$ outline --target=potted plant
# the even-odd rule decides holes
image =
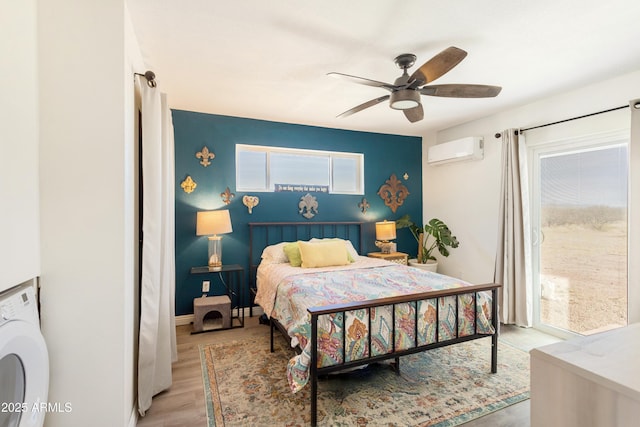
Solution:
[[[449,257],[449,252],[448,247],[455,248],[459,247],[459,242],[448,227],[444,222],[436,218],[431,219],[428,223],[423,226],[419,226],[413,222],[408,214],[396,220],[396,229],[408,228],[418,243],[418,253],[416,259],[409,259],[409,264],[435,272],[437,269],[437,260],[433,254],[434,250],[437,248],[439,253],[445,257]]]

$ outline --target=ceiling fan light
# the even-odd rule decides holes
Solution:
[[[390,97],[390,107],[394,109],[401,110],[409,109],[417,107],[420,103],[420,94],[418,91],[409,89],[401,89],[403,90],[398,90],[392,93]]]

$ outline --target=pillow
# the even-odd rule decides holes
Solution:
[[[287,263],[288,259],[284,251],[284,247],[292,242],[282,242],[277,244],[268,246],[264,249],[261,257],[263,260],[267,260],[272,263]]]
[[[350,263],[344,243],[338,240],[331,240],[315,243],[298,241],[298,245],[302,261],[301,268],[311,268],[332,266],[347,265]]]
[[[301,267],[302,261],[299,247],[297,242],[293,242],[285,245],[283,249],[289,263],[294,267]]]
[[[350,262],[355,262],[359,255],[355,248],[350,240],[343,240],[347,249],[347,250],[349,257]]]
[[[344,243],[348,254],[348,258],[350,262],[355,262],[359,255],[353,246],[352,242],[349,240],[345,240],[338,238],[327,238],[323,239],[313,238],[308,242],[315,243],[319,242],[336,241],[340,241]]]

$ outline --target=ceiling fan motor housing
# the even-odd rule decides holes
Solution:
[[[414,108],[420,105],[420,94],[418,91],[411,89],[403,89],[392,92],[390,96],[390,107],[397,110],[402,110]]]

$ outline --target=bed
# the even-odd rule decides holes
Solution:
[[[393,358],[394,369],[399,373],[401,356],[480,338],[491,337],[491,373],[497,372],[497,294],[500,284],[475,285],[450,277],[377,259],[360,256],[364,223],[354,222],[272,223],[250,223],[250,283],[256,295],[255,301],[270,319],[272,352],[275,329],[279,329],[297,350],[287,367],[287,378],[292,391],[296,392],[309,384],[311,397],[311,425],[317,425],[317,406],[318,378],[323,375]]]

